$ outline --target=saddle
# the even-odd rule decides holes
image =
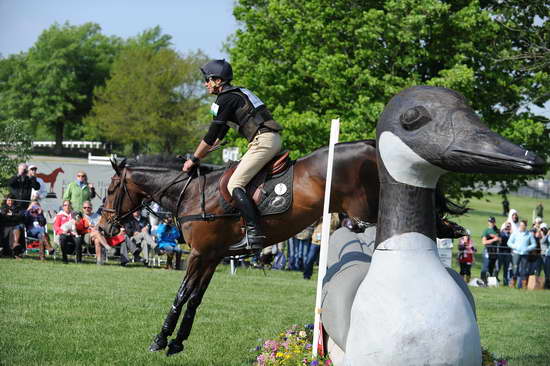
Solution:
[[[262,199],[262,191],[261,189],[265,181],[270,177],[281,173],[287,170],[291,165],[291,161],[289,157],[289,151],[285,151],[277,155],[264,166],[254,177],[246,187],[246,192],[252,199],[257,206]],[[219,184],[219,190],[223,199],[232,206],[235,207],[234,202],[228,190],[227,186],[228,182],[238,165],[238,163],[228,167],[220,179]]]

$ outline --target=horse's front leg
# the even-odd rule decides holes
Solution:
[[[205,264],[204,271],[198,286],[191,295],[187,304],[186,312],[185,312],[176,337],[168,345],[167,356],[169,356],[180,352],[184,350],[183,341],[187,340],[190,334],[198,306],[199,306],[211,280],[217,266],[222,258],[218,259],[215,259]]]
[[[148,349],[153,352],[164,349],[168,343],[167,339],[173,332],[175,328],[183,306],[187,301],[196,287],[201,275],[198,269],[199,267],[200,257],[192,252],[189,257],[186,274],[180,286],[173,304],[170,309],[162,326],[160,333],[156,335],[152,343]]]

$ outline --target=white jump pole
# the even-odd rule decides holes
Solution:
[[[331,123],[331,127],[327,167],[323,214],[322,232],[321,239],[318,274],[315,309],[315,317],[312,350],[313,357],[317,357],[321,323],[321,312],[322,290],[323,280],[326,273],[326,268],[328,253],[328,246],[330,231],[331,216],[329,212],[330,198],[332,178],[334,151],[334,146],[338,141],[340,120],[334,118]]]

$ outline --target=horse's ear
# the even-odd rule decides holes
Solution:
[[[127,158],[123,158],[123,160],[119,163],[118,167],[119,171],[122,171],[125,167],[127,162]]]
[[[116,159],[112,158],[110,160],[111,165],[113,169],[116,173],[118,175],[120,175],[120,172],[118,168],[118,163],[117,165]]]

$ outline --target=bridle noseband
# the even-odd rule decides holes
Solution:
[[[145,209],[150,213],[160,219],[160,217],[148,206],[151,202],[155,201],[160,203],[161,199],[169,188],[176,184],[181,182],[186,179],[180,179],[184,172],[182,172],[175,177],[172,182],[159,191],[158,197],[153,198],[152,195],[147,198],[142,200],[139,204],[135,202],[130,194],[126,185],[126,178],[127,170],[124,168],[121,178],[118,174],[110,179],[114,182],[119,181],[115,189],[121,187],[123,191],[121,195],[119,191],[116,192],[113,208],[103,208],[102,210],[112,214],[107,220],[107,223],[111,225],[122,226],[122,221],[127,218],[135,212],[139,210]],[[183,188],[178,199],[177,205],[178,211],[185,192],[193,176],[194,171],[191,171]],[[121,213],[122,210],[123,200],[126,194],[131,201],[134,208],[123,213]]]
[[[107,220],[107,223],[111,225],[122,226],[122,221],[131,215],[136,211],[140,210],[146,206],[145,200],[142,200],[141,204],[136,204],[132,197],[129,193],[128,189],[126,185],[126,176],[127,172],[125,168],[121,177],[117,175],[111,178],[112,182],[119,182],[116,187],[117,188],[121,187],[123,191],[121,195],[119,191],[117,191],[114,201],[113,208],[103,208],[101,210],[112,214]],[[135,207],[135,208],[121,214],[122,209],[123,201],[125,195],[127,195],[130,200]],[[147,200],[147,205],[149,202]]]

